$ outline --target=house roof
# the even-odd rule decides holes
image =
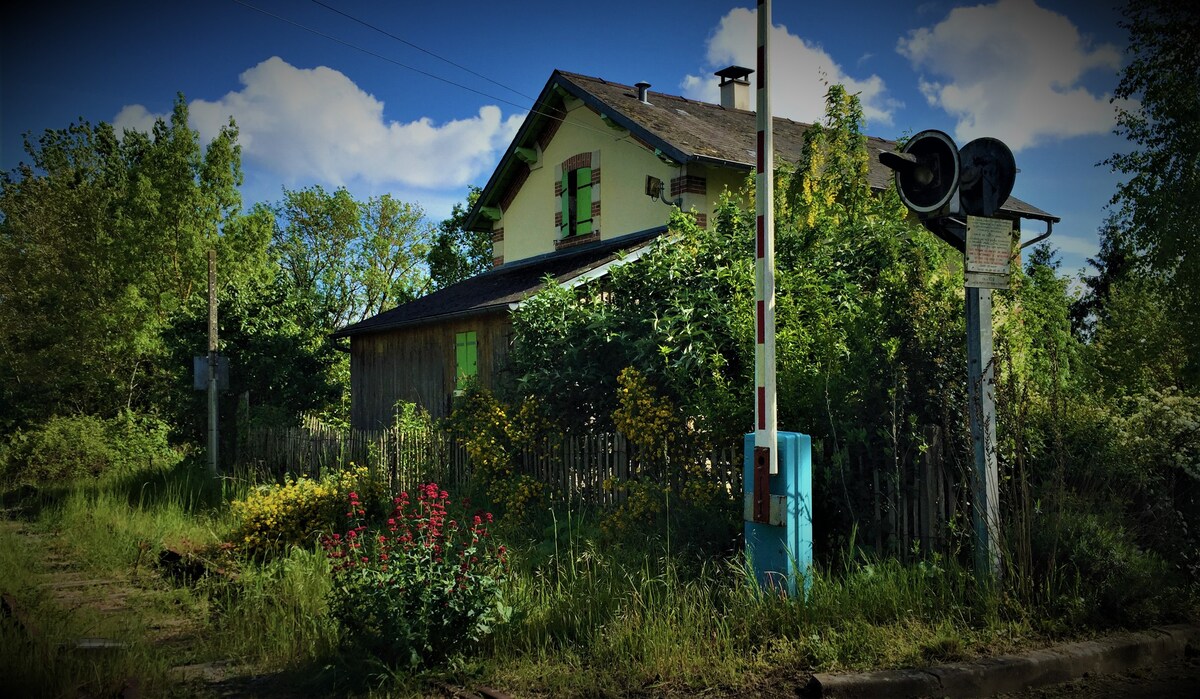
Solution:
[[[637,88],[593,77],[555,70],[468,217],[467,227],[474,230],[490,228],[490,221],[480,215],[484,206],[495,206],[523,164],[515,155],[517,147],[529,147],[551,119],[562,119],[561,95],[568,94],[580,100],[608,122],[626,129],[649,148],[680,164],[697,163],[723,166],[749,171],[755,166],[757,129],[755,113],[656,92],[649,92],[648,104],[639,101]],[[812,125],[777,117],[773,119],[776,157],[790,163],[800,161],[803,145],[803,134]],[[896,142],[868,136],[869,182],[873,189],[883,190],[892,182],[892,171],[878,161],[878,154],[885,150],[896,151]],[[1000,209],[1012,215],[1055,222],[1060,218],[1011,196]]]
[[[633,255],[647,246],[649,241],[667,230],[665,225],[577,249],[531,258],[490,270],[346,327],[334,333],[332,337],[346,337],[388,330],[425,323],[505,311],[542,288],[547,275],[561,285],[603,273],[607,265],[626,255]]]

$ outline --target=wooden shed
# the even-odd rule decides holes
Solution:
[[[373,429],[389,424],[397,401],[417,403],[437,418],[447,415],[462,376],[472,376],[483,386],[494,389],[503,379],[512,338],[510,314],[524,299],[540,290],[549,279],[558,284],[577,284],[604,274],[610,265],[634,257],[666,228],[660,227],[574,250],[560,252],[498,267],[340,330],[333,336],[350,338],[351,368],[351,424],[356,429]]]

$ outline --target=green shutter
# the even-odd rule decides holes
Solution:
[[[576,212],[576,235],[583,235],[591,232],[592,227],[591,206],[592,199],[591,176],[591,167],[581,167],[576,172],[577,189],[576,194],[577,199]]]
[[[456,367],[455,380],[456,388],[460,390],[464,388],[465,379],[477,377],[477,336],[475,331],[456,333]]]
[[[471,378],[477,377],[477,336],[475,331],[465,333],[467,337],[467,356],[464,373]]]
[[[569,188],[569,171],[564,169],[562,174],[561,205],[562,212],[561,233],[564,238],[570,232],[570,200],[572,193]]]

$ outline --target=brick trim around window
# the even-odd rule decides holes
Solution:
[[[572,248],[600,241],[600,232],[595,229],[592,233],[561,238],[555,240],[554,245],[556,251]]]

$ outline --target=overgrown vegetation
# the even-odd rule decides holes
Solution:
[[[187,367],[204,334],[204,250],[218,250],[224,346],[240,363],[232,391],[254,395],[256,420],[291,422],[301,410],[343,419],[346,363],[328,338],[336,327],[474,272],[487,263],[485,238],[464,233],[462,208],[434,234],[417,208],[385,197],[357,203],[343,190],[287,190],[281,203],[240,212],[237,131],[232,123],[202,150],[182,102],[152,133],[117,137],[108,125],[77,124],[28,144],[30,160],[0,182],[0,374],[1,475],[8,514],[0,543],[0,585],[42,624],[42,636],[0,620],[5,677],[20,691],[56,695],[115,693],[132,676],[151,694],[204,691],[177,668],[218,662],[224,677],[276,673],[305,694],[419,694],[433,682],[492,685],[542,695],[747,693],[772,673],[908,665],[958,659],[1106,629],[1196,618],[1200,575],[1200,399],[1197,393],[1196,255],[1186,229],[1195,218],[1197,89],[1176,57],[1195,21],[1186,5],[1167,0],[1137,0],[1126,13],[1134,54],[1117,95],[1142,99],[1119,123],[1136,149],[1109,162],[1131,178],[1117,192],[1093,275],[1077,293],[1047,246],[1027,251],[1010,289],[994,294],[1004,574],[999,585],[982,584],[967,567],[971,542],[962,521],[948,521],[945,542],[927,549],[897,534],[877,539],[863,533],[881,488],[896,488],[936,436],[947,470],[964,474],[969,451],[963,380],[962,271],[947,248],[909,219],[893,192],[871,193],[858,101],[834,85],[824,125],[809,131],[801,161],[777,173],[777,318],[781,425],[813,435],[817,563],[808,596],[790,600],[760,591],[740,556],[741,500],[702,461],[707,449],[740,437],[751,423],[753,223],[744,192],[727,194],[704,229],[683,211],[643,257],[575,289],[549,285],[515,313],[514,381],[496,395],[476,387],[464,391],[448,424],[471,457],[470,492],[389,493],[383,474],[351,465],[323,476],[238,474],[213,483],[188,450],[200,434]],[[565,506],[563,494],[517,467],[520,455],[541,449],[552,432],[618,428],[643,457],[611,507]],[[52,567],[72,585],[118,584],[122,594],[71,597],[44,583]],[[63,651],[73,640],[98,636],[119,642],[100,657]],[[401,405],[396,422],[413,431],[433,429],[428,417]]]

